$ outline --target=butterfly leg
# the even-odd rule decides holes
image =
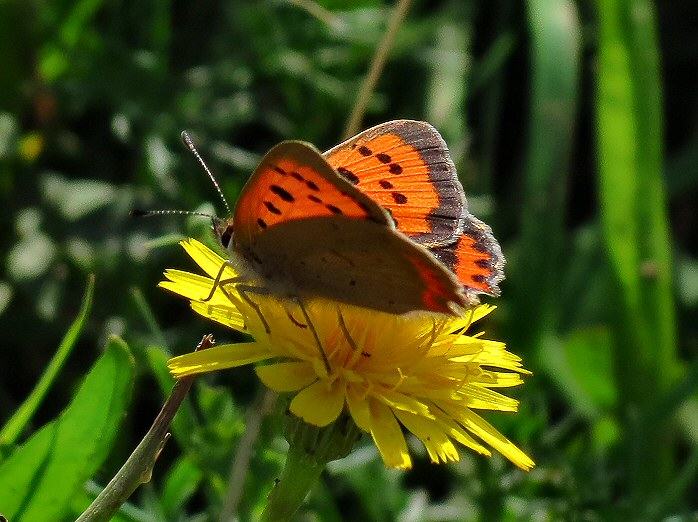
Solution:
[[[340,308],[337,309],[338,315],[338,322],[341,329],[349,345],[355,353],[359,353],[359,350],[362,356],[370,357],[372,354],[362,351],[360,351],[358,345],[348,330],[347,326]]]
[[[250,298],[249,293],[255,293],[259,295],[270,295],[263,288],[241,284],[234,285],[235,286],[239,294],[244,301],[255,311],[263,325],[267,334],[271,333],[270,327],[258,304],[256,303]]]
[[[331,372],[331,368],[325,351],[322,345],[321,341],[317,332],[310,318],[306,308],[303,303],[300,297],[296,297],[295,299],[299,306],[305,318],[308,327],[312,333],[318,346],[325,368],[328,374],[332,373]]]
[[[348,343],[354,352],[357,352],[359,349],[357,344],[352,337],[349,332],[347,327],[342,313],[340,307],[337,310],[338,315],[338,319],[339,325]]]
[[[293,316],[292,312],[286,309],[286,312],[287,316],[292,323],[298,327],[302,329],[308,328],[308,325],[300,322]]]
[[[215,279],[212,287],[208,296],[201,301],[204,302],[210,301],[213,297],[217,288],[220,286],[222,286],[221,279],[226,267],[233,267],[231,260],[226,260],[221,266]],[[223,280],[223,284],[232,284],[239,280],[239,278],[232,278],[232,279]]]

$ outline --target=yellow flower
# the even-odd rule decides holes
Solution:
[[[346,408],[357,426],[371,435],[386,465],[397,468],[408,468],[412,465],[402,427],[421,439],[434,463],[459,460],[458,443],[484,455],[492,455],[483,442],[524,470],[529,470],[535,465],[531,459],[473,410],[517,411],[518,401],[500,394],[496,389],[522,384],[521,374],[531,374],[522,367],[520,358],[506,350],[503,343],[465,334],[471,323],[490,313],[495,307],[480,304],[460,318],[413,313],[400,316],[318,299],[306,304],[310,327],[301,308],[295,302],[257,294],[247,295],[260,308],[256,312],[232,285],[219,285],[210,301],[203,302],[225,260],[196,240],[187,240],[181,245],[209,277],[176,270],[167,270],[160,286],[189,299],[193,311],[233,329],[251,333],[255,341],[221,346],[172,358],[168,364],[171,374],[178,377],[266,361],[255,369],[262,382],[274,391],[295,394],[290,404],[291,412],[309,424],[322,427],[334,422]],[[234,269],[226,265],[221,280],[235,277]],[[269,334],[265,329],[263,319],[269,326]]]

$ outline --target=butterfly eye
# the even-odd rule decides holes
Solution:
[[[218,218],[214,218],[212,224],[213,231],[220,245],[227,250],[231,250],[234,231],[232,220],[225,220]]]

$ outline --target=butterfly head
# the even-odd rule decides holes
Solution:
[[[212,226],[214,234],[221,247],[228,252],[233,252],[234,236],[234,227],[232,218],[225,219],[213,216],[212,219]]]

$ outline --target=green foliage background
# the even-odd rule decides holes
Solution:
[[[433,466],[416,445],[416,467],[411,472],[387,472],[366,440],[350,457],[329,467],[298,520],[694,520],[698,515],[698,320],[698,4],[692,0],[653,3],[648,0],[491,0],[415,1],[401,27],[364,119],[364,127],[395,118],[424,119],[437,126],[448,143],[475,215],[491,224],[509,261],[498,312],[484,325],[490,337],[505,340],[535,374],[515,394],[522,402],[519,415],[486,416],[537,460],[538,468],[526,475],[498,456],[488,460],[466,453],[457,465]],[[393,6],[373,0],[196,2],[79,0],[0,2],[0,254],[0,423],[0,511],[13,521],[73,520],[115,472],[148,428],[171,385],[163,365],[168,356],[192,350],[204,332],[213,331],[219,341],[236,340],[232,334],[193,316],[184,303],[155,288],[165,267],[191,267],[175,241],[188,235],[210,241],[206,219],[129,219],[130,208],[173,208],[225,212],[212,187],[178,138],[182,129],[190,130],[231,202],[264,151],[285,138],[305,139],[325,149],[338,142]],[[230,462],[259,391],[251,368],[201,378],[177,420],[150,483],[139,490],[119,514],[119,521],[217,520],[226,495]],[[241,520],[255,519],[283,462],[284,447],[274,418],[264,422],[239,504]],[[93,303],[84,300],[89,274],[96,274]],[[84,398],[99,397],[104,410]],[[56,353],[43,381],[34,388]]]

